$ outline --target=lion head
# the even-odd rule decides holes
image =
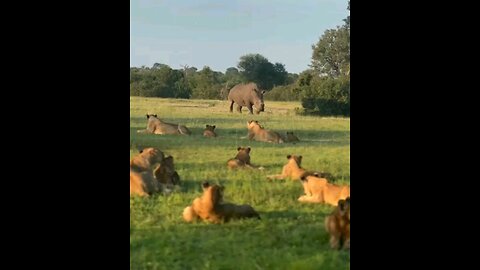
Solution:
[[[207,123],[205,130],[209,130],[213,132],[215,130],[216,126],[214,125],[208,125]]]
[[[251,129],[260,128],[264,128],[258,123],[260,122],[253,120],[251,120],[247,122],[247,127],[249,130]]]
[[[155,148],[146,148],[144,149],[139,151],[140,156],[145,159],[152,164],[160,163],[163,161],[164,157],[164,153],[161,151]]]
[[[202,183],[203,192],[203,196],[204,200],[208,200],[206,201],[214,206],[216,206],[220,204],[223,200],[223,195],[224,187],[216,184],[212,185],[207,181],[206,181]]]
[[[287,155],[287,159],[289,160],[293,160],[297,165],[300,169],[301,168],[301,164],[302,160],[303,157],[300,155],[296,156],[298,155]]]

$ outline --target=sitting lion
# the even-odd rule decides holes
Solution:
[[[350,247],[350,197],[348,197],[344,200],[342,199],[338,201],[338,205],[335,209],[330,215],[326,217],[325,222],[325,227],[326,231],[330,234],[330,244],[333,249],[343,248],[348,250]]]
[[[305,195],[299,197],[298,201],[303,202],[321,203],[325,203],[337,206],[339,200],[344,199],[350,196],[350,186],[346,185],[341,186],[334,184],[328,183],[327,179],[318,177],[313,175],[309,175],[301,178],[304,189]]]
[[[215,125],[211,126],[212,125],[206,125],[206,127],[204,131],[203,136],[208,137],[216,137],[217,135],[214,130],[215,130],[216,126]]]
[[[191,206],[186,207],[183,212],[183,217],[185,221],[192,222],[200,219],[214,223],[228,222],[232,219],[251,218],[260,218],[259,214],[249,205],[237,205],[230,203],[223,203],[223,186],[215,185],[211,185],[207,182],[202,183],[203,192],[202,196],[195,199],[194,200]]]
[[[157,164],[163,162],[164,158],[164,153],[158,149],[152,148],[145,148],[137,155],[130,161],[130,194],[132,195],[147,196],[154,193],[159,191],[160,187],[158,181],[154,178],[153,173],[153,167]]]
[[[284,143],[286,141],[285,140],[279,133],[272,131],[264,129],[258,122],[258,121],[251,120],[247,122],[248,136],[247,136],[249,140],[261,141],[262,142],[280,143]]]
[[[140,130],[136,131],[139,133],[158,134],[177,134],[190,135],[191,133],[187,128],[186,126],[181,125],[177,124],[167,123],[159,119],[156,114],[151,114],[153,115],[146,114],[148,120],[147,124],[147,128],[144,130]]]
[[[240,145],[237,149],[238,152],[235,158],[230,159],[227,161],[227,165],[229,169],[245,168],[260,169],[260,170],[264,169],[263,167],[259,167],[254,165],[250,163],[250,156],[251,148],[249,147],[240,147]]]
[[[284,179],[288,178],[292,180],[300,180],[302,176],[313,175],[319,176],[321,174],[318,172],[314,172],[308,171],[302,168],[301,165],[302,157],[301,155],[295,156],[297,155],[287,155],[288,160],[287,164],[283,166],[282,173],[278,175],[271,175],[267,176],[267,179],[271,180],[276,179]]]
[[[161,184],[170,186],[175,185],[179,185],[180,183],[180,178],[174,167],[174,161],[172,156],[169,156],[164,158],[164,159],[160,164],[154,171],[154,175],[155,177]]]

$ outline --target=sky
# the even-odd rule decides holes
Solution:
[[[228,67],[236,67],[241,56],[250,53],[261,54],[273,63],[279,62],[285,65],[285,69],[291,73],[299,73],[307,69],[311,61],[312,45],[317,43],[324,31],[342,25],[349,12],[347,8],[348,0],[130,0],[130,67],[139,67],[143,65],[150,67],[155,63],[167,64],[174,69],[179,69],[186,65],[200,69],[208,65],[212,70],[224,72]]]

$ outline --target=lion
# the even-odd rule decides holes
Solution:
[[[158,192],[160,190],[160,186],[157,180],[155,180],[151,171],[146,171],[140,172],[130,169],[130,195],[147,196],[147,197],[154,193]]]
[[[202,196],[195,199],[194,200],[191,206],[186,207],[183,212],[183,219],[187,222],[192,222],[199,219],[215,223],[227,222],[233,219],[250,218],[260,218],[259,214],[249,205],[237,205],[230,203],[223,203],[223,193],[224,187],[216,184],[210,185],[208,181],[206,181],[202,184],[203,192]]]
[[[146,114],[148,120],[147,124],[147,128],[144,130],[138,130],[137,133],[158,134],[164,135],[165,134],[173,134],[190,135],[191,133],[186,126],[181,125],[177,124],[167,123],[159,119],[156,114]]]
[[[350,249],[350,196],[345,199],[338,200],[338,205],[335,209],[330,215],[326,217],[325,222],[325,230],[329,233],[330,237],[330,244],[331,248],[336,249],[342,248],[345,249]]]
[[[286,132],[286,140],[284,141],[288,142],[292,142],[293,143],[298,142],[300,141],[298,137],[292,132]]]
[[[339,200],[344,199],[350,196],[350,186],[346,185],[341,186],[339,185],[329,183],[327,179],[318,177],[313,175],[305,176],[301,178],[304,189],[305,195],[300,196],[297,200],[301,202],[322,203],[326,203],[335,206],[337,206]]]
[[[145,148],[138,153],[130,162],[130,194],[132,195],[147,196],[154,193],[159,191],[160,187],[158,181],[154,178],[153,173],[153,167],[157,164],[163,162],[164,158],[164,153],[156,148]]]
[[[161,184],[169,186],[178,185],[180,184],[180,178],[174,167],[174,160],[172,156],[167,156],[154,171],[154,175],[155,177]]]
[[[288,178],[292,180],[300,180],[302,176],[313,175],[319,176],[321,174],[318,172],[314,172],[308,171],[302,168],[301,166],[302,156],[300,155],[290,155],[290,153],[287,157],[288,161],[286,165],[283,166],[282,173],[278,175],[271,175],[267,176],[267,179],[271,180],[276,179],[284,179]]]
[[[208,137],[216,137],[217,135],[214,130],[215,130],[216,126],[215,125],[211,126],[212,125],[206,125],[206,129],[204,131],[203,136]]]
[[[247,136],[249,140],[261,141],[262,142],[280,143],[284,143],[286,141],[285,140],[279,133],[272,131],[264,129],[258,122],[258,121],[251,120],[247,122],[248,136]]]
[[[256,166],[252,164],[251,165],[250,158],[251,147],[244,147],[238,146],[237,149],[238,152],[235,158],[230,159],[227,161],[227,165],[229,169],[246,168],[256,169],[260,169],[261,170],[265,168],[257,166]]]
[[[152,170],[155,165],[162,162],[163,161],[165,157],[163,152],[158,149],[149,147],[139,151],[139,152],[140,153],[133,157],[133,158],[130,162],[130,169],[135,171],[140,172],[151,170]]]

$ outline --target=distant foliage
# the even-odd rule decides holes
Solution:
[[[326,116],[333,116],[337,115],[346,116],[350,116],[350,81],[348,77],[333,78],[327,77],[323,77],[319,78],[315,78],[310,81],[309,85],[304,85],[302,93],[302,105],[305,110],[305,113]]]
[[[220,77],[223,74],[219,74],[213,71],[208,67],[204,67],[202,70],[194,74],[194,75],[190,81],[191,83],[190,85],[192,89],[192,98],[197,99],[220,99],[220,89],[221,91]]]
[[[157,97],[172,98],[189,98],[191,91],[185,81],[185,77],[183,72],[179,70],[174,70],[165,65],[157,65],[151,68],[144,68],[146,67],[138,68],[130,68],[130,95],[133,96]]]
[[[298,87],[294,84],[290,84],[290,85],[274,87],[271,91],[269,91],[264,95],[264,99],[266,100],[279,101],[296,101],[300,100],[300,96],[302,89]]]

